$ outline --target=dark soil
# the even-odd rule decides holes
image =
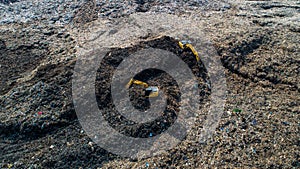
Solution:
[[[177,45],[175,40],[166,35],[161,38],[149,40],[145,38],[134,46],[124,48],[118,47],[111,49],[112,56],[107,55],[98,70],[96,89],[98,107],[106,112],[105,117],[112,127],[128,136],[147,138],[150,132],[155,135],[167,129],[177,117],[177,108],[180,104],[180,93],[173,78],[164,72],[154,69],[145,70],[133,77],[153,85],[157,85],[168,97],[168,105],[160,119],[162,126],[153,125],[149,123],[138,124],[119,116],[111,102],[110,80],[117,65],[132,52],[149,47],[165,49],[174,53],[187,63],[198,78],[201,98],[201,111],[194,127],[180,144],[163,154],[145,159],[132,160],[110,153],[93,143],[81,126],[77,118],[72,99],[72,77],[77,55],[77,48],[85,48],[84,41],[76,31],[72,32],[73,26],[47,25],[40,21],[30,23],[0,25],[0,168],[193,168],[299,168],[299,161],[300,81],[299,21],[296,19],[299,14],[299,3],[292,1],[273,2],[269,1],[234,1],[229,7],[224,6],[218,10],[192,11],[194,22],[211,40],[220,57],[226,74],[227,94],[225,109],[220,122],[212,138],[205,143],[200,143],[198,139],[205,116],[208,112],[210,91],[205,70],[202,63],[195,65],[195,59],[190,51],[183,51]],[[129,90],[132,103],[137,109],[146,110],[150,107],[149,100],[144,97],[143,88],[134,84]],[[96,6],[90,1],[85,5],[96,7],[90,11],[83,6],[75,16],[74,22],[81,25],[99,18],[95,14],[102,6]],[[111,16],[110,20],[103,20],[103,24],[115,24],[112,18],[126,16],[115,11],[118,6],[109,7],[111,4],[103,4],[105,9],[100,16]],[[160,4],[138,1],[138,7],[128,13],[132,13],[136,10],[154,12]],[[92,28],[102,26],[86,24]],[[7,4],[15,1],[0,1]],[[166,13],[177,13],[171,9]],[[177,7],[180,14],[186,14]]]
[[[137,46],[121,49],[113,49],[112,54],[104,58],[98,71],[98,75],[96,78],[96,94],[98,103],[100,109],[104,110],[104,118],[118,131],[128,136],[145,138],[149,136],[151,132],[154,136],[163,132],[175,122],[180,104],[180,94],[178,86],[175,80],[165,72],[157,69],[148,69],[141,72],[132,78],[148,83],[150,85],[158,86],[167,96],[167,105],[161,117],[149,123],[145,123],[139,124],[127,119],[116,111],[111,97],[110,88],[110,84],[113,73],[124,58],[139,50],[147,48],[157,48],[167,50],[176,54],[185,62],[189,65],[196,77],[198,77],[199,84],[198,86],[201,90],[202,100],[209,95],[209,90],[207,85],[199,85],[207,81],[207,73],[202,63],[197,64],[195,57],[190,50],[182,50],[177,44],[179,43],[175,39],[168,37],[164,37],[157,39],[143,42]],[[150,107],[149,98],[145,97],[144,90],[138,85],[134,85],[130,90],[130,98],[134,107],[143,111]],[[160,123],[160,126],[156,125]],[[121,126],[127,126],[124,128]]]
[[[12,156],[11,160],[14,161],[22,157],[22,153],[16,154],[12,149],[17,149],[21,145],[22,149],[29,149],[33,152],[39,149],[36,148],[50,144],[57,146],[63,146],[63,144],[77,144],[73,139],[63,138],[62,133],[71,137],[78,137],[79,141],[83,139],[89,142],[92,142],[83,132],[78,123],[71,99],[71,84],[72,72],[75,62],[71,62],[67,65],[63,66],[59,64],[50,64],[39,67],[35,77],[30,80],[30,84],[36,85],[29,85],[30,91],[16,91],[17,93],[12,96],[13,98],[34,97],[41,97],[40,102],[34,102],[29,106],[33,110],[41,109],[41,105],[48,105],[50,108],[45,110],[45,114],[39,115],[36,112],[19,122],[9,121],[0,124],[1,137],[5,138],[2,145],[10,144],[9,148],[7,147],[2,151],[4,163],[10,163],[5,160]],[[166,108],[161,117],[150,123],[146,123],[138,124],[123,117],[116,111],[111,100],[110,87],[110,83],[113,73],[122,60],[130,54],[141,49],[150,48],[158,48],[170,51],[182,58],[182,60],[188,64],[198,78],[202,97],[200,101],[202,101],[209,96],[209,89],[207,85],[204,85],[207,79],[207,73],[202,63],[197,64],[195,57],[191,51],[180,49],[176,40],[169,37],[164,37],[157,39],[143,42],[136,46],[128,48],[117,48],[111,49],[111,55],[105,57],[99,68],[96,78],[96,94],[99,108],[104,110],[104,117],[115,129],[128,136],[145,138],[150,136],[150,132],[154,136],[163,132],[171,126],[176,119],[178,108],[180,104],[180,94],[177,84],[171,76],[162,71],[154,69],[149,69],[139,73],[134,78],[148,83],[151,85],[157,85],[168,96]],[[110,159],[113,155],[100,148],[93,147],[91,152],[91,146],[85,146],[81,148],[71,149],[61,152],[56,152],[60,155],[51,157],[47,156],[41,157],[35,160],[41,161],[38,166],[41,167],[65,167],[81,165],[86,159],[91,157],[91,165],[96,164],[101,165],[102,160]],[[130,89],[130,97],[134,106],[143,110],[150,106],[149,100],[143,93],[143,89],[134,84]],[[49,110],[58,108],[60,114],[46,114]],[[60,136],[63,142],[49,142],[53,135],[56,141]],[[103,153],[106,154],[103,158],[95,158]],[[19,162],[15,166],[22,166],[23,162]],[[81,152],[80,158],[78,160],[78,152]],[[60,157],[65,156],[62,163]],[[32,65],[39,59],[35,58]],[[6,100],[2,100],[3,106]],[[32,112],[24,112],[27,114]],[[26,155],[23,159],[27,159]],[[81,130],[79,135],[78,130]]]
[[[47,55],[47,48],[40,47],[34,46],[25,46],[27,45],[18,46],[18,48],[14,49],[7,49],[4,40],[0,40],[0,62],[1,68],[0,66],[1,76],[0,74],[1,82],[0,87],[1,89],[0,94],[2,94],[6,93],[9,89],[13,88],[15,83],[16,83],[16,79],[20,78],[25,72],[30,72],[36,68],[40,63],[40,61],[44,59]]]

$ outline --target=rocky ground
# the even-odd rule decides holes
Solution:
[[[300,18],[300,3],[296,1],[216,1],[212,0],[168,1],[75,1],[61,0],[60,2],[48,0],[38,1],[33,0],[19,1],[1,0],[0,5],[0,69],[1,73],[0,106],[0,168],[170,168],[300,168],[299,158],[300,84],[300,50],[299,46]],[[175,15],[192,21],[193,25],[199,27],[209,39],[215,48],[225,70],[227,87],[227,100],[221,120],[213,136],[205,143],[200,143],[197,137],[201,132],[203,116],[199,116],[195,126],[181,143],[169,151],[154,157],[136,160],[127,159],[111,153],[93,143],[82,128],[77,118],[72,101],[72,77],[74,66],[79,55],[94,43],[99,43],[99,37],[109,38],[113,35],[105,33],[123,22],[123,16],[127,22],[134,13],[134,18],[140,14],[144,15],[163,14]],[[201,110],[205,115],[209,108],[209,91],[205,91]],[[139,38],[149,44],[155,35],[149,34],[143,37],[136,37],[130,41],[139,44]],[[160,43],[170,45],[169,49],[180,55],[180,49],[172,47],[172,39],[163,39]],[[142,137],[149,134],[137,131],[133,135]],[[113,51],[118,51],[121,45],[114,45]],[[141,100],[133,97],[133,101],[138,105]],[[162,35],[168,37],[167,31],[161,30]],[[180,23],[173,31],[181,28]],[[191,56],[191,52],[182,55]],[[167,18],[161,18],[162,23]],[[204,81],[207,77],[200,77]],[[203,90],[208,88],[203,85]]]

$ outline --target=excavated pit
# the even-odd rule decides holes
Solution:
[[[116,69],[123,60],[123,59],[136,52],[142,49],[155,48],[166,50],[175,54],[183,60],[188,65],[199,82],[198,86],[201,92],[201,98],[200,102],[209,95],[209,89],[207,85],[203,85],[208,79],[207,72],[202,63],[197,64],[195,57],[190,50],[182,50],[178,45],[178,41],[168,36],[164,36],[156,39],[142,42],[134,46],[126,48],[116,48],[112,49],[111,54],[105,56],[97,72],[96,83],[96,95],[99,108],[104,112],[104,118],[108,121],[111,126],[121,133],[133,137],[138,137],[142,138],[149,137],[149,135],[157,135],[163,132],[174,123],[178,114],[180,105],[180,98],[181,94],[177,83],[171,76],[162,70],[154,69],[147,69],[137,74],[133,78],[147,83],[151,86],[159,86],[160,90],[162,90],[166,96],[166,106],[160,117],[153,121],[145,123],[137,123],[126,118],[117,111],[113,103],[110,87],[113,74]],[[139,85],[133,84],[131,88],[129,88],[129,94],[130,100],[133,106],[140,111],[144,111],[150,108],[150,103],[149,98],[145,97],[144,92],[144,88]]]

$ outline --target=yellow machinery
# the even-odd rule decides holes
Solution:
[[[140,85],[144,87],[145,89],[146,87],[145,92],[146,97],[157,97],[159,93],[159,90],[157,86],[150,86],[146,83],[139,80],[136,80],[132,78],[128,83],[126,86],[127,89],[131,87],[132,85],[133,84]]]
[[[131,87],[132,85],[133,84],[140,85],[144,87],[145,89],[145,93],[146,97],[157,97],[159,93],[159,88],[156,86],[150,86],[146,83],[139,80],[134,79],[132,78],[128,83],[126,86],[127,89]],[[181,49],[190,49],[192,51],[196,58],[197,62],[201,61],[200,60],[198,53],[191,44],[191,42],[189,41],[179,41],[178,43]]]
[[[195,56],[198,63],[200,60],[198,53],[190,43],[192,42],[188,41],[179,41],[178,43],[181,49],[186,49],[187,48],[191,50]]]

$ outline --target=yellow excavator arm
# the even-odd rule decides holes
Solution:
[[[191,50],[195,56],[198,63],[200,60],[200,58],[197,51],[195,49],[189,42],[183,41],[179,41],[178,43],[181,49],[183,49],[187,48]]]
[[[200,60],[198,53],[191,44],[187,44],[186,47],[190,49],[192,51],[196,58],[197,62],[201,61]]]
[[[126,86],[126,88],[131,88],[129,87],[133,84],[141,85],[145,87],[146,89],[149,85],[146,83],[138,80],[132,79],[131,79]]]
[[[127,89],[131,87],[132,84],[140,85],[144,87],[145,89],[146,98],[147,97],[157,97],[159,93],[159,88],[156,86],[150,86],[146,83],[139,80],[136,80],[132,78],[127,84],[126,87]]]
[[[136,79],[131,78],[129,82],[127,83],[126,88],[129,89],[132,85],[133,84],[140,85],[144,87],[145,89],[146,97],[157,97],[159,94],[159,88],[156,86],[150,86],[146,83],[139,80],[134,80]],[[186,48],[190,49],[195,56],[198,63],[200,60],[198,53],[192,45],[191,45],[189,41],[179,41],[178,43],[181,49],[186,49]]]
[[[184,49],[185,48],[183,43],[180,41],[178,43],[181,49]]]

